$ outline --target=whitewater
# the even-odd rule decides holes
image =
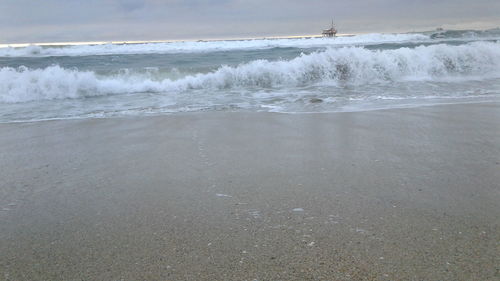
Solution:
[[[107,44],[7,47],[0,48],[0,122],[30,121],[56,119],[104,117],[207,111],[254,111],[295,113],[353,111],[429,105],[443,103],[457,103],[498,100],[500,96],[500,30],[481,31],[443,31],[438,36],[432,32],[401,34],[371,34],[334,38],[255,39],[251,40],[146,43],[134,44]]]

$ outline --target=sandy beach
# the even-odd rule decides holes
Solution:
[[[0,124],[0,280],[498,280],[500,276],[500,103],[494,102],[346,113],[296,114],[210,112],[147,117],[71,120]]]

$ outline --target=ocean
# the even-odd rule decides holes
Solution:
[[[12,122],[83,118],[103,118],[119,116],[136,116],[208,111],[232,111],[298,113],[361,111],[391,108],[412,107],[447,103],[462,103],[484,101],[496,101],[500,99],[500,29],[476,31],[440,31],[398,34],[369,34],[332,38],[305,38],[180,42],[121,44],[94,44],[8,47],[0,47],[0,122]]]

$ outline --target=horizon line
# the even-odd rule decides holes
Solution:
[[[251,37],[203,38],[169,39],[147,40],[110,40],[88,41],[70,41],[48,42],[9,43],[0,43],[0,48],[7,48],[9,47],[16,48],[32,46],[67,46],[90,45],[121,44],[133,44],[156,43],[194,42],[204,42],[227,41],[263,40],[268,39],[290,39],[313,38],[322,38],[322,34],[310,34],[308,35],[275,35]],[[398,32],[367,32],[345,33],[340,33],[335,37],[346,37],[367,34],[399,34],[418,33],[436,31],[434,30],[410,30],[412,31]],[[494,28],[480,29],[446,29],[444,30],[451,31],[476,30],[481,31],[500,29],[500,27],[492,27]]]

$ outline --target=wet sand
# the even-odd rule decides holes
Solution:
[[[0,280],[499,280],[500,242],[500,103],[483,103],[386,110],[367,112],[293,115],[265,113],[204,113],[151,117],[54,121],[0,125]]]

